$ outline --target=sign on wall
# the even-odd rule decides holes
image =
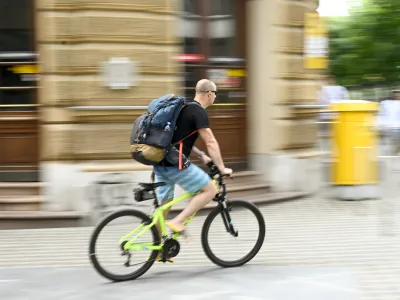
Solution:
[[[102,75],[105,86],[107,86],[112,89],[128,89],[133,86],[138,86],[138,74],[137,67],[136,63],[132,61],[129,58],[117,57],[115,58],[111,58],[107,61],[102,63]]]
[[[318,13],[305,13],[305,28],[304,35],[305,33],[304,42],[305,68],[312,69],[326,69],[328,66],[328,34],[323,22]]]

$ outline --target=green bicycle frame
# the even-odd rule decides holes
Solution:
[[[125,241],[129,240],[124,246],[124,250],[138,251],[149,250],[161,250],[164,244],[156,245],[152,243],[135,243],[135,241],[151,228],[159,221],[161,232],[163,237],[167,236],[167,230],[163,213],[171,207],[176,204],[186,199],[199,193],[199,191],[194,193],[186,193],[164,205],[156,209],[151,218],[152,222],[148,225],[142,224],[135,229],[127,235],[121,238],[119,242],[121,244]],[[187,218],[184,223],[185,226],[188,225],[195,215],[195,213]],[[180,234],[175,232],[172,236],[173,239],[178,239],[180,236]],[[214,178],[213,183],[217,185],[217,181]],[[130,240],[129,239],[133,236],[135,236]]]

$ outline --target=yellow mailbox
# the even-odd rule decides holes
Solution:
[[[332,153],[333,159],[331,172],[333,184],[341,187],[343,191],[339,192],[339,196],[345,195],[345,198],[367,198],[378,196],[376,191],[379,180],[378,177],[378,134],[374,129],[379,105],[378,103],[358,100],[350,100],[333,103],[330,109],[334,112],[335,116],[332,126]]]

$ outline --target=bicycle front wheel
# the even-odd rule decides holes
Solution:
[[[221,204],[208,215],[203,225],[201,237],[203,250],[208,258],[214,263],[222,267],[237,267],[245,264],[255,257],[261,248],[263,244],[265,236],[265,222],[261,213],[257,207],[251,203],[241,200],[228,201],[223,205]],[[221,219],[216,217],[221,215]],[[234,242],[233,246],[229,242]]]
[[[156,259],[158,254],[158,250],[125,251],[120,239],[139,227],[143,230],[143,224],[150,224],[151,222],[149,217],[140,211],[132,209],[126,209],[111,213],[98,223],[93,233],[90,241],[89,252],[90,261],[99,274],[112,281],[123,281],[136,279],[144,274],[152,265]],[[160,245],[160,239],[157,228],[153,226],[141,235],[135,244],[142,245]]]

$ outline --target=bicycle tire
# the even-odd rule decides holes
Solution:
[[[259,231],[259,235],[257,241],[254,246],[252,250],[246,255],[240,259],[235,261],[225,261],[218,258],[212,251],[209,244],[208,239],[208,235],[210,227],[216,216],[222,213],[223,209],[222,206],[219,206],[210,213],[207,217],[203,225],[201,234],[202,244],[203,249],[207,257],[215,264],[224,268],[241,266],[245,264],[255,257],[260,250],[263,244],[265,237],[265,222],[262,214],[257,207],[253,204],[249,202],[241,200],[231,200],[228,205],[234,209],[236,207],[241,207],[250,210],[256,217],[258,223]]]
[[[143,266],[136,271],[132,273],[124,275],[117,275],[109,272],[104,269],[99,262],[96,256],[96,243],[98,236],[101,231],[107,224],[116,219],[120,217],[127,216],[133,216],[143,220],[141,222],[151,222],[150,218],[146,215],[140,211],[132,209],[126,209],[122,210],[113,212],[106,216],[98,223],[93,232],[90,240],[89,253],[90,260],[93,266],[98,273],[104,277],[112,281],[116,282],[123,281],[132,280],[136,279],[141,276],[148,271],[155,261],[158,254],[158,250],[153,250],[149,258],[143,265]],[[154,244],[160,244],[159,235],[156,226],[150,228],[152,233],[153,239]]]

